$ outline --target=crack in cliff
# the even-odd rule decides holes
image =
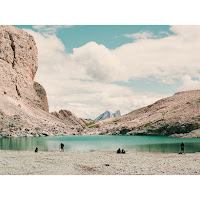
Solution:
[[[5,59],[0,57],[0,60],[4,60],[3,61],[8,63],[9,65],[9,61]]]
[[[21,97],[21,95],[17,86],[16,84],[16,91],[19,97]]]
[[[0,57],[0,60],[2,60],[8,63],[9,62],[4,59]]]
[[[7,33],[9,34],[9,38],[11,42],[11,47],[13,52],[13,56],[12,67],[16,72],[17,73],[16,69],[15,68],[15,64],[16,54],[15,50],[16,51],[13,37],[11,33]],[[18,96],[21,97],[21,94],[17,86],[18,85],[14,86],[17,88],[15,88]],[[17,76],[15,81],[16,83],[17,85]]]
[[[15,47],[13,38],[12,34],[9,33],[9,37],[11,42],[11,47],[13,51],[14,56],[13,57],[12,67],[14,70],[14,68],[15,62],[14,64],[15,60],[15,57],[16,59],[15,54]]]

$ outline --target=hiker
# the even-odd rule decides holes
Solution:
[[[61,149],[64,153],[64,145],[65,144],[61,143]]]
[[[182,142],[180,146],[181,148],[181,153],[184,153],[184,143]]]
[[[125,154],[125,150],[123,148],[121,152],[123,154]]]
[[[121,152],[120,147],[117,151],[117,154],[120,154]]]
[[[36,154],[38,152],[38,148],[36,146],[35,151]]]

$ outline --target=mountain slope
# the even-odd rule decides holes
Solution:
[[[121,117],[119,117],[113,120],[105,120],[98,124],[98,128],[91,130],[99,134],[145,134],[166,135],[179,134],[184,133],[188,133],[193,130],[200,128],[200,90],[193,90],[191,91],[179,92],[170,97],[162,99],[148,106],[138,109],[127,114]]]

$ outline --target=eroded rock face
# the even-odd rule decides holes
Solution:
[[[12,26],[0,26],[0,94],[6,95],[14,98],[23,100],[26,103],[31,106],[40,108],[47,111],[47,106],[43,100],[38,96],[33,86],[34,84],[34,79],[36,72],[38,68],[38,53],[34,37],[24,31]]]
[[[47,95],[45,89],[44,90],[43,86],[36,82],[34,82],[34,86],[33,84],[35,90],[37,94],[40,98],[43,103],[44,104],[38,104],[39,107],[41,107],[41,109],[47,111],[45,112],[49,112],[49,109]]]
[[[34,137],[42,136],[40,137],[48,136],[73,135],[80,134],[80,131],[83,130],[85,124],[78,118],[68,111],[60,111],[57,116],[49,113],[48,102],[45,89],[38,83],[33,81],[38,67],[38,54],[36,44],[33,37],[24,31],[12,26],[0,26],[0,137],[29,137],[36,136]]]
[[[65,110],[61,110],[58,112],[52,112],[51,114],[62,120],[66,125],[73,129],[75,128],[78,132],[80,132],[84,129],[86,128],[86,124],[80,119],[70,112],[71,111]]]

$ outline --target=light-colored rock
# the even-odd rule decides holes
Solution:
[[[116,151],[103,151],[79,152],[75,152],[45,151],[43,152],[39,150],[37,154],[33,151],[0,151],[0,175],[42,175],[40,174],[49,175],[200,175],[200,153],[183,154],[173,153],[156,153],[134,152],[129,152],[125,154],[116,154]]]
[[[29,105],[33,107],[40,108],[47,107],[43,104],[45,104],[37,94],[33,86],[34,84],[34,79],[36,72],[38,68],[38,53],[34,37],[24,31],[12,26],[0,26],[0,87],[0,94],[12,97],[18,99],[20,99]]]
[[[115,118],[106,119],[95,123],[95,125],[100,124],[102,134],[105,134],[105,128],[109,132],[116,132],[118,129],[122,135],[122,132],[125,134],[146,134],[153,135],[151,134],[160,135],[171,135],[179,137],[199,137],[199,131],[188,134],[190,132],[197,129],[200,129],[200,90],[192,90],[190,91],[180,92],[170,97],[162,99],[150,105],[133,111],[123,116]],[[90,131],[97,132],[93,129],[90,129]]]
[[[76,125],[71,124],[70,127],[66,122],[66,120],[63,121],[57,117],[49,113],[48,102],[45,89],[38,83],[33,81],[38,67],[38,51],[33,36],[32,36],[24,31],[12,26],[0,26],[0,136],[7,137],[22,137],[26,136],[30,137],[35,136],[44,136],[43,133],[47,133],[48,136],[57,135],[70,135],[77,134],[78,130],[76,128],[79,123],[82,125],[83,122],[78,120]]]
[[[43,103],[44,104],[38,104],[38,108],[39,107],[43,110],[47,112],[49,112],[49,108],[48,104],[47,95],[45,89],[44,90],[43,86],[36,82],[34,82],[34,86],[33,84],[35,90],[37,94],[40,98]]]
[[[27,134],[26,137],[35,137],[31,134]]]
[[[58,112],[52,112],[51,114],[53,115],[64,122],[67,126],[73,128],[71,129],[75,129],[79,132],[81,132],[85,127],[86,129],[86,125],[83,120],[80,119],[70,112],[71,111],[65,110],[61,110]]]

